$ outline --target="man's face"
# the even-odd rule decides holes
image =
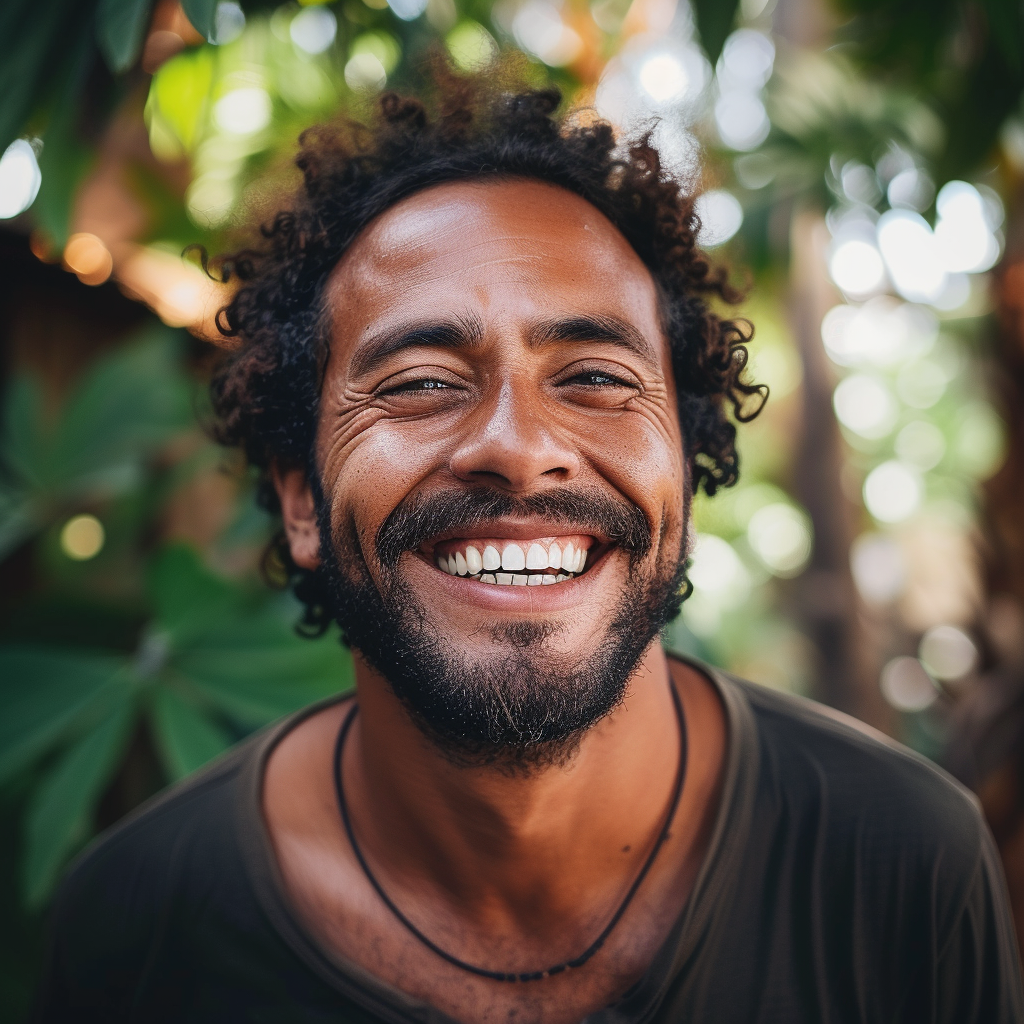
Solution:
[[[685,523],[685,466],[669,357],[652,276],[620,233],[590,204],[565,190],[533,180],[450,182],[419,193],[391,207],[362,233],[331,275],[325,297],[333,337],[323,385],[316,453],[320,483],[323,571],[333,578],[340,621],[354,645],[378,668],[423,725],[448,745],[496,758],[499,750],[565,742],[615,707],[637,662],[677,606]]]

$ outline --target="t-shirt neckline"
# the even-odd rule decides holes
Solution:
[[[687,656],[670,652],[668,656],[701,673],[714,687],[725,711],[727,742],[721,795],[709,843],[687,902],[644,976],[616,1003],[587,1017],[581,1024],[644,1024],[653,1017],[669,986],[687,967],[711,918],[718,896],[729,889],[749,834],[759,757],[757,732],[752,710],[740,686],[724,673]],[[262,811],[262,785],[268,758],[280,740],[307,717],[350,698],[348,693],[330,697],[303,709],[271,728],[254,746],[243,764],[235,809],[243,861],[257,901],[274,930],[297,957],[329,986],[389,1024],[461,1024],[456,1019],[388,984],[355,963],[328,950],[310,932],[290,905]]]

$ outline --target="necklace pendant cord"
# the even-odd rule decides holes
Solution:
[[[334,750],[334,781],[341,819],[354,854],[365,876],[394,917],[422,944],[453,966],[475,975],[495,981],[520,983],[545,979],[584,965],[600,950],[634,898],[668,836],[678,807],[685,776],[687,748],[686,724],[680,700],[674,684],[670,680],[669,686],[680,735],[679,761],[666,819],[651,851],[622,901],[600,934],[586,950],[575,958],[542,970],[525,972],[508,972],[494,971],[465,962],[441,948],[420,931],[395,904],[372,871],[356,839],[343,786],[342,759],[345,741],[358,711],[355,703],[346,716],[338,735]]]

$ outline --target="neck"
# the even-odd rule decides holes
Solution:
[[[459,914],[493,925],[531,930],[551,919],[561,920],[603,889],[612,896],[628,885],[663,826],[677,770],[680,738],[671,698],[668,665],[659,643],[652,644],[632,677],[623,704],[584,735],[574,756],[566,763],[541,768],[524,775],[512,775],[487,767],[461,767],[452,763],[423,735],[391,692],[385,680],[358,658],[356,664],[360,711],[350,733],[345,754],[345,786],[359,840],[394,886],[456,909]]]

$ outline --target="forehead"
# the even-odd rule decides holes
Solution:
[[[336,334],[357,343],[360,333],[382,320],[394,320],[448,313],[471,313],[485,323],[496,319],[514,321],[577,313],[606,314],[631,321],[655,342],[660,336],[657,291],[651,274],[621,233],[599,210],[577,195],[552,184],[526,179],[496,179],[445,183],[414,194],[389,208],[362,232],[330,275],[325,296]]]

